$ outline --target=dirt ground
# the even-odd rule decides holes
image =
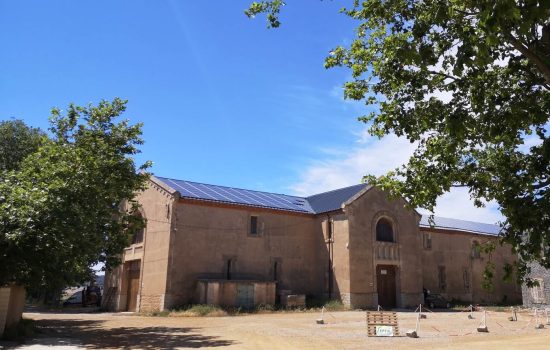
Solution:
[[[35,320],[39,333],[17,349],[37,349],[53,346],[64,349],[110,349],[115,348],[136,349],[219,348],[252,349],[362,349],[368,348],[399,349],[519,349],[523,350],[550,349],[550,324],[543,329],[535,329],[535,318],[527,312],[519,314],[517,323],[508,321],[509,313],[501,312],[488,312],[487,317],[488,333],[478,333],[476,329],[481,322],[482,312],[476,312],[473,319],[468,319],[468,313],[454,312],[427,313],[427,318],[421,320],[417,339],[405,337],[405,332],[415,328],[416,314],[409,312],[398,312],[400,332],[404,336],[389,338],[368,338],[366,330],[365,311],[348,311],[324,313],[325,325],[319,325],[315,322],[321,313],[295,312],[218,317],[148,317],[122,313],[27,313],[23,316]],[[547,324],[543,316],[539,322]]]

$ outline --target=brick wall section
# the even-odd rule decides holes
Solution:
[[[535,303],[535,300],[533,299],[532,290],[524,284],[522,287],[523,305],[527,307],[547,307],[550,303],[550,270],[546,269],[541,266],[537,264],[530,264],[531,270],[529,277],[534,278],[542,278],[544,285],[544,294],[545,298],[544,303]]]
[[[140,311],[144,312],[155,311],[164,309],[163,305],[164,295],[153,295],[150,294],[146,295],[141,295],[140,300],[141,305],[140,306]]]

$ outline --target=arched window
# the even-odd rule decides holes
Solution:
[[[376,241],[390,242],[394,242],[394,234],[392,225],[390,221],[384,218],[382,218],[377,222],[376,229]]]

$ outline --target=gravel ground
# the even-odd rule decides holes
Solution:
[[[369,338],[366,333],[365,312],[357,311],[324,313],[325,325],[317,325],[315,320],[321,317],[320,313],[294,312],[218,317],[149,317],[123,313],[27,313],[23,316],[35,320],[38,330],[37,336],[16,348],[23,349],[57,348],[62,349],[163,349],[223,347],[241,349],[357,349],[374,348],[395,349],[520,349],[524,350],[541,349],[550,349],[550,324],[543,329],[535,329],[535,320],[530,313],[520,313],[517,322],[508,321],[509,314],[502,312],[487,312],[488,333],[480,333],[476,330],[481,321],[482,313],[476,312],[473,319],[468,319],[468,313],[452,312],[427,313],[427,318],[421,320],[417,340],[403,336],[390,338]],[[415,327],[416,314],[409,312],[399,312],[398,316],[401,335]],[[540,322],[546,323],[546,319],[541,318]]]

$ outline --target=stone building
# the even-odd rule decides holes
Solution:
[[[497,267],[493,293],[481,289],[482,274],[487,260],[476,248],[478,244],[496,239],[499,227],[460,220],[437,218],[433,227],[414,210],[407,208],[403,200],[389,200],[383,192],[369,185],[361,184],[311,196],[307,198],[225,187],[152,176],[149,188],[137,197],[142,209],[141,215],[148,221],[145,230],[136,234],[132,245],[125,250],[122,265],[106,275],[104,305],[113,310],[159,310],[190,303],[209,303],[244,306],[274,303],[289,294],[298,294],[317,299],[338,299],[353,307],[412,307],[422,302],[424,288],[448,298],[468,302],[521,302],[521,287],[501,281],[502,264],[515,261],[510,248],[498,246],[491,258]]]
[[[527,277],[529,277],[538,282],[539,284],[530,288],[525,285],[522,286],[523,305],[527,307],[540,307],[547,308],[550,304],[550,270],[543,267],[538,264],[530,264],[531,271]]]

